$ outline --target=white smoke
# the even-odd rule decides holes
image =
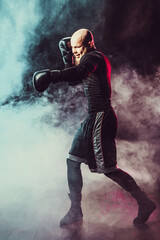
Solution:
[[[117,109],[117,113],[121,121],[125,123],[125,128],[133,130],[137,135],[138,139],[148,139],[148,136],[150,141],[154,138],[159,136],[158,129],[159,125],[160,109],[159,100],[158,102],[159,96],[159,92],[160,88],[159,86],[158,69],[155,76],[143,78],[139,75],[135,71],[130,69],[125,68],[119,73],[113,73],[112,78],[113,93],[112,100],[116,109]]]
[[[158,68],[156,74],[152,78],[148,76],[144,79],[133,70],[128,68],[124,68],[118,73],[113,73],[112,78],[112,90],[113,88],[112,102],[116,110],[118,116],[119,128],[119,137],[123,136],[123,140],[117,139],[118,153],[118,161],[120,166],[125,170],[129,171],[136,179],[143,184],[148,184],[148,186],[154,185],[158,179],[159,172],[159,168],[157,168],[157,163],[154,162],[154,157],[157,152],[159,141],[155,141],[159,139],[159,124],[160,114],[159,93],[160,88],[158,84],[159,80],[158,75],[159,77]]]
[[[22,75],[26,66],[25,59],[22,57],[25,52],[26,39],[28,34],[32,35],[35,28],[41,17],[38,11],[38,0],[29,1],[25,0],[23,2],[20,0],[15,1],[5,0],[1,0],[0,17],[0,31],[1,35],[0,46],[0,67],[1,77],[0,100],[2,100],[12,93],[18,93],[22,88]]]
[[[63,130],[59,128],[54,128],[43,121],[43,116],[46,115],[52,111],[56,111],[56,106],[48,104],[46,104],[46,99],[31,106],[24,105],[14,109],[9,106],[1,108],[0,115],[1,122],[0,127],[1,136],[0,149],[1,154],[0,173],[1,178],[0,185],[1,202],[0,206],[1,218],[1,222],[8,221],[11,223],[9,228],[15,224],[22,224],[18,221],[25,221],[27,224],[26,228],[30,224],[34,225],[43,219],[43,214],[49,214],[51,208],[55,219],[58,212],[61,196],[67,197],[68,187],[67,189],[66,172],[66,158],[71,142],[71,136],[69,135]],[[26,214],[26,219],[22,216]],[[59,220],[54,219],[55,223]],[[15,222],[15,215],[17,215]]]
[[[1,218],[1,222],[8,221],[10,230],[13,225],[24,221],[24,224],[34,224],[35,216],[37,221],[41,221],[41,214],[39,210],[43,208],[44,200],[49,199],[48,192],[53,194],[49,201],[56,207],[57,201],[62,190],[67,192],[67,182],[63,180],[66,176],[66,167],[65,160],[67,155],[67,151],[70,146],[70,136],[61,129],[46,124],[43,117],[55,112],[52,116],[53,124],[57,122],[57,114],[58,110],[56,104],[49,104],[46,98],[42,98],[34,104],[36,105],[23,104],[21,101],[14,109],[12,103],[0,108],[0,129],[1,135],[0,142],[1,162],[0,173],[1,177],[0,186],[1,202],[0,206]],[[20,0],[14,1],[7,1],[1,1],[1,6],[0,11],[1,15],[0,28],[1,35],[0,54],[0,67],[1,77],[0,102],[11,94],[18,94],[23,87],[22,82],[22,76],[27,64],[24,57],[27,44],[26,40],[33,36],[34,30],[41,18],[41,14],[39,11],[39,0],[27,1]]]

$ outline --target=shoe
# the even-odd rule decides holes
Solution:
[[[132,196],[136,199],[139,206],[138,215],[133,221],[133,224],[144,224],[148,219],[152,213],[156,208],[156,204],[148,198],[144,192],[140,190],[139,191],[132,193]]]
[[[79,208],[71,207],[67,214],[62,218],[60,222],[60,226],[69,225],[75,223],[82,222],[83,216],[82,211],[80,207]]]
[[[72,194],[69,194],[69,197],[71,201],[71,206],[67,214],[62,218],[60,222],[60,226],[63,226],[79,222],[82,222],[83,216],[82,210],[81,207],[81,200],[75,201],[77,200],[70,195]]]

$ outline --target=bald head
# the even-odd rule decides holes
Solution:
[[[76,65],[78,65],[80,61],[80,58],[87,52],[95,48],[93,36],[91,32],[87,29],[80,29],[73,33],[73,34],[71,38],[71,44],[73,55],[76,61]]]
[[[78,42],[84,45],[86,45],[91,42],[92,42],[93,46],[94,45],[94,41],[92,33],[87,29],[80,29],[75,32],[73,34],[71,38],[71,46],[72,44],[75,45],[74,43],[76,42],[76,43]]]

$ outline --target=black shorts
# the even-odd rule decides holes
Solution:
[[[108,111],[89,114],[83,123],[81,123],[80,127],[77,132],[74,138],[69,154],[68,158],[75,161],[87,164],[92,172],[106,173],[118,170],[116,156],[116,147],[115,140],[117,129],[117,119],[115,114],[113,110],[108,110]]]

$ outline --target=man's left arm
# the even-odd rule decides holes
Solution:
[[[66,37],[62,39],[61,39],[59,43],[59,48],[62,56],[63,62],[65,66],[65,68],[72,67],[72,55],[71,42],[70,44],[71,37]]]

